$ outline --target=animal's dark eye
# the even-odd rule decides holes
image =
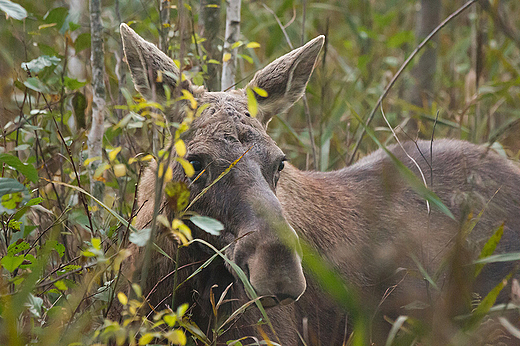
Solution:
[[[247,111],[246,110],[245,114],[247,117],[251,117],[250,113]]]
[[[279,165],[278,168],[278,170],[279,172],[283,170],[285,166],[284,161],[286,160],[282,160]]]
[[[202,164],[199,160],[194,159],[189,161],[191,165],[192,165],[195,172],[195,176],[199,174],[202,170],[203,169]]]

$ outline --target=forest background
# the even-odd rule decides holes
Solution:
[[[98,1],[72,0],[0,1],[0,173],[0,247],[1,261],[0,290],[2,327],[0,339],[14,345],[105,342],[109,336],[128,334],[124,326],[103,321],[113,300],[126,301],[111,289],[127,246],[130,231],[126,221],[133,218],[136,185],[148,154],[157,155],[169,138],[161,118],[144,106],[135,92],[123,57],[119,25],[124,22],[180,63],[187,77],[213,91],[221,89],[222,66],[237,53],[236,76],[237,87],[244,87],[257,69],[322,33],[327,39],[307,91],[306,100],[298,102],[287,114],[276,116],[269,125],[269,133],[294,165],[302,169],[331,170],[346,166],[379,147],[365,132],[364,122],[382,144],[395,142],[389,124],[402,140],[422,138],[457,138],[489,145],[513,161],[520,157],[520,3],[516,1],[476,1],[450,20],[430,39],[401,73],[379,108],[378,100],[408,57],[431,31],[465,4],[461,1],[419,0],[242,1],[239,41],[225,48],[226,2],[216,0],[142,1],[116,0]],[[95,116],[101,116],[102,145],[97,156],[88,151],[89,136]],[[171,336],[149,326],[136,340],[144,344],[159,334],[175,344],[184,344],[183,331]],[[139,242],[141,236],[135,231],[131,242]],[[178,318],[182,319],[183,310],[174,312]]]

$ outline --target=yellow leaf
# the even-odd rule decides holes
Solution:
[[[247,97],[248,101],[248,108],[249,112],[252,117],[256,117],[256,116],[258,112],[258,106],[257,101],[254,94],[253,90],[249,89],[251,88],[246,88]]]
[[[183,224],[179,227],[179,231],[189,240],[193,240],[190,228],[187,225]]]
[[[101,157],[100,156],[96,156],[96,157],[87,158],[82,165],[87,166],[91,163],[97,160],[101,160]]]
[[[247,44],[246,47],[247,48],[259,48],[261,45],[257,42],[251,42]]]
[[[126,175],[126,166],[123,164],[118,164],[114,166],[114,173],[117,178],[118,176],[118,178]]]
[[[170,227],[170,225],[168,219],[164,214],[159,214],[161,215],[157,215],[157,222],[168,228]]]
[[[267,97],[268,95],[267,91],[264,90],[264,89],[257,87],[253,87],[253,89],[259,96],[263,97]]]
[[[149,154],[141,158],[141,161],[149,161],[153,159],[154,157],[151,155]]]
[[[166,171],[166,173],[164,177],[164,181],[165,183],[170,182],[173,178],[173,171],[171,167],[169,165]]]
[[[243,43],[242,41],[238,41],[234,43],[233,44],[231,47],[231,49],[235,49],[241,46]]]
[[[137,161],[138,160],[134,157],[133,157],[128,160],[128,164],[131,164]]]
[[[158,177],[161,178],[163,177],[164,173],[164,163],[160,163],[159,167],[158,168]]]
[[[182,221],[176,218],[172,221],[172,229],[176,229],[175,230],[179,228],[183,223]]]
[[[101,242],[100,238],[92,238],[91,241],[93,248],[97,249],[98,250],[102,249],[101,248]]]
[[[111,151],[110,151],[108,155],[110,160],[110,161],[114,161],[116,158],[117,154],[121,151],[121,147],[116,147],[118,148],[115,148]]]
[[[173,327],[174,326],[177,319],[177,316],[173,314],[169,314],[171,315],[165,315],[163,318],[164,321],[171,327]]]
[[[174,234],[175,234],[177,238],[179,238],[180,241],[182,245],[186,245],[188,242],[187,238],[181,233],[177,231],[175,231]]]
[[[176,329],[165,334],[165,335],[170,342],[176,345],[180,345],[184,346],[186,343],[186,337],[184,333],[180,329]]]
[[[186,160],[182,158],[178,157],[174,158],[182,165],[186,175],[189,177],[191,177],[193,176],[195,172],[192,165]]]
[[[152,341],[154,337],[153,334],[149,333],[145,333],[147,334],[142,335],[140,339],[139,340],[139,345],[146,345]]]
[[[128,301],[128,299],[126,295],[122,292],[118,292],[117,296],[118,298],[118,299],[122,305],[127,305]]]
[[[183,95],[182,99],[185,99],[190,101],[190,106],[192,109],[196,109],[197,107],[197,102],[192,94],[188,91],[184,89],[180,90],[182,91]]]
[[[231,56],[231,54],[229,53],[225,53],[223,56],[223,62],[226,62],[230,60]]]
[[[134,283],[133,282],[132,287],[133,289],[137,296],[137,297],[141,297],[142,296],[142,292],[141,288],[138,284]]]
[[[107,163],[103,164],[102,164],[97,167],[93,176],[93,179],[98,180],[104,181],[104,179],[102,176],[103,172],[109,168],[110,168],[110,165]]]
[[[184,141],[181,139],[180,139],[175,142],[175,148],[178,155],[178,156],[183,157],[186,155],[186,147]]]
[[[39,26],[38,29],[41,30],[46,28],[53,27],[57,25],[57,23],[52,23],[50,24],[44,24]]]
[[[163,72],[159,70],[158,72],[157,70],[157,73],[156,82],[161,83],[163,80],[162,73]]]

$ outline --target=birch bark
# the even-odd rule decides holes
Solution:
[[[240,32],[240,16],[241,0],[227,0],[225,39],[224,46],[223,65],[221,86],[221,90],[224,91],[228,89],[234,89],[236,70],[237,52],[237,48],[231,49],[234,43],[238,41]]]
[[[88,137],[88,155],[90,159],[97,158],[89,164],[90,189],[93,196],[103,201],[104,187],[103,182],[94,179],[94,173],[102,161],[102,140],[104,132],[104,117],[106,110],[104,75],[103,34],[103,28],[100,17],[101,13],[101,5],[100,0],[90,0],[91,39],[91,59],[93,100],[92,109],[92,119],[91,128]]]
[[[211,59],[220,60],[218,49],[217,47],[219,42],[218,37],[220,30],[220,8],[221,0],[201,0],[201,17],[199,26],[201,27],[201,36],[207,39],[202,43],[207,53],[207,60]],[[207,63],[207,75],[206,86],[209,91],[219,91],[220,83],[218,64]]]

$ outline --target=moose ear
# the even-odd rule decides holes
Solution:
[[[267,91],[267,96],[263,97],[255,93],[258,104],[259,111],[258,118],[265,126],[275,114],[281,113],[289,108],[302,97],[320,51],[325,41],[325,37],[320,35],[301,47],[296,49],[274,61],[261,70],[257,72],[247,87],[252,88],[257,87]]]
[[[130,69],[133,81],[136,89],[147,100],[162,103],[166,102],[165,89],[166,85],[172,93],[178,83],[180,72],[173,60],[155,46],[145,40],[126,24],[122,23],[120,27],[120,32],[122,37],[123,47],[127,62]]]

